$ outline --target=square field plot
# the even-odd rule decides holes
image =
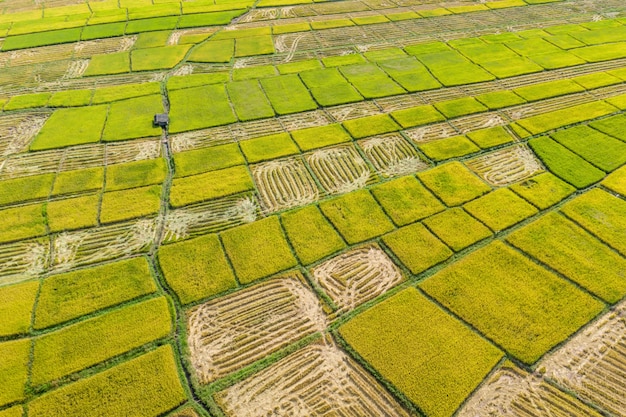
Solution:
[[[114,141],[146,137],[157,136],[161,135],[161,128],[154,127],[152,122],[155,114],[163,112],[163,105],[161,95],[151,95],[147,96],[115,102],[110,105],[109,113],[102,136],[102,141]]]
[[[191,47],[191,45],[174,45],[170,46],[141,49],[136,49],[131,52],[131,67],[132,71],[146,71],[164,69],[169,69],[175,67],[185,56]]]
[[[277,217],[273,216],[245,225],[225,231],[221,235],[225,250],[233,266],[239,281],[243,284],[249,283],[257,279],[272,275],[295,266],[297,262],[289,247],[281,228]]]
[[[328,260],[317,266],[312,271],[312,277],[315,282],[332,300],[339,310],[344,312],[352,309],[361,304],[382,294],[404,280],[402,272],[385,253],[376,244],[351,250]]]
[[[90,195],[48,202],[46,211],[48,223],[51,232],[55,232],[78,229],[96,226],[98,222],[98,214],[100,202],[100,194]]]
[[[449,417],[481,382],[502,357],[502,352],[420,294],[415,288],[409,288],[357,316],[339,328],[339,333],[353,349],[385,379],[390,382],[429,416]]]
[[[463,165],[458,162],[451,162],[418,174],[418,178],[423,182],[425,186],[444,202],[447,206],[457,206],[480,196],[492,190],[491,188],[477,177]]]
[[[420,284],[422,289],[524,363],[532,364],[553,347],[564,340],[598,314],[604,308],[603,304],[571,284],[535,264],[500,242],[494,242],[453,264]]]
[[[452,256],[453,252],[427,229],[420,223],[416,223],[406,226],[384,236],[382,239],[384,243],[413,274],[418,274],[444,261]]]
[[[162,246],[158,252],[158,259],[165,278],[169,286],[174,290],[180,301],[184,304],[203,299],[236,287],[237,283],[223,251],[218,236],[213,234],[186,241]]]
[[[626,293],[626,277],[622,271],[626,271],[626,260],[625,260],[586,231],[557,213],[551,213],[512,234],[506,239],[512,244],[528,254],[553,268],[611,304],[620,300]]]
[[[392,79],[409,92],[423,91],[441,87],[441,85],[428,71],[422,64],[413,57],[399,57],[401,58],[388,59],[378,62],[378,66],[389,75]]]
[[[322,106],[330,106],[355,102],[363,100],[363,98],[356,90],[341,74],[336,68],[328,68],[326,69],[320,69],[302,72],[300,76],[317,102]]]
[[[427,169],[429,165],[421,159],[416,150],[399,134],[394,133],[390,134],[377,136],[371,138],[360,140],[358,144],[377,171],[386,177],[390,177],[411,174]]]
[[[302,206],[317,201],[320,194],[318,187],[313,178],[300,158],[290,158],[272,161],[256,165],[251,168],[254,180],[261,198],[262,206],[266,211],[271,212],[293,207]]]
[[[491,231],[483,224],[471,216],[461,208],[454,208],[430,217],[424,221],[424,224],[436,235],[451,248],[455,251],[459,251],[467,247],[492,235]]]
[[[275,115],[274,111],[267,98],[262,90],[257,80],[247,80],[245,81],[232,82],[226,84],[227,91],[236,113],[239,120],[244,121],[254,120],[258,119],[271,117]]]
[[[232,109],[224,85],[210,85],[192,88],[177,90],[169,92],[170,106],[170,133],[176,133],[210,127],[223,125],[235,122],[237,120]]]
[[[263,89],[274,109],[277,114],[282,115],[302,112],[316,109],[317,105],[309,93],[306,87],[298,77],[297,75],[286,75],[276,77],[264,78],[260,81]]]
[[[545,172],[540,174],[519,183],[512,185],[510,189],[540,209],[543,210],[559,202],[576,191],[574,187],[548,172]]]
[[[314,343],[292,354],[260,372],[216,394],[216,400],[229,417],[239,416],[260,417],[277,413],[284,415],[300,415],[303,409],[311,415],[324,415],[329,410],[348,410],[355,415],[383,415],[391,417],[408,417],[409,415],[396,401],[376,380],[338,348],[331,343]],[[301,383],[294,384],[292,378],[297,378]]]
[[[512,226],[539,212],[536,208],[508,189],[502,188],[488,194],[464,205],[464,207],[468,212],[491,228],[494,232],[498,232]]]
[[[371,188],[371,192],[378,202],[396,225],[403,226],[425,218],[431,215],[444,210],[445,206],[424,187],[421,183],[411,176],[407,176],[381,184]]]
[[[310,205],[304,208],[288,212],[281,215],[281,219],[282,225],[290,242],[293,247],[296,254],[302,264],[307,265],[334,253],[346,247],[346,243],[315,205]]]
[[[191,310],[187,316],[187,333],[192,365],[201,384],[207,384],[255,362],[307,336],[325,329],[327,321],[321,306],[314,293],[296,277],[286,277],[271,280],[205,303]]]
[[[43,204],[34,204],[19,207],[0,210],[0,243],[24,239],[32,237],[42,236],[46,234],[46,230],[44,214],[44,208]]]
[[[367,190],[359,190],[334,199],[322,202],[320,207],[325,216],[329,219],[349,244],[359,243],[379,236],[391,231],[394,227],[392,223],[372,196]]]
[[[588,124],[595,129],[626,142],[626,115],[619,115],[600,120],[595,122]]]
[[[626,201],[623,200],[599,189],[593,189],[563,206],[561,210],[567,216],[599,238],[599,239],[615,249],[626,257]]]
[[[324,189],[330,193],[344,193],[365,187],[369,183],[376,178],[367,164],[357,151],[354,146],[348,145],[317,150],[305,156],[306,161]]]

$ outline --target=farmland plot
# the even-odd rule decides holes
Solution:
[[[0,19],[0,211],[0,350],[0,415],[186,417],[267,415],[383,415],[439,417],[478,415],[624,415],[623,353],[624,243],[626,60],[624,54],[626,6],[620,0],[496,0],[473,4],[422,0],[362,1],[262,0],[256,3],[125,0],[69,4],[68,0],[4,1]],[[165,129],[151,124],[154,113],[167,113],[171,122]]]
[[[326,318],[315,295],[299,281],[296,276],[272,280],[204,304],[190,311],[188,318],[188,340],[193,366],[200,382],[206,384],[235,371],[242,366],[251,364],[263,358],[270,352],[274,352],[306,336],[323,330],[326,325]]]
[[[333,344],[317,343],[298,351],[257,374],[217,394],[218,400],[228,416],[263,416],[272,411],[292,415],[321,415],[330,409],[342,416],[354,414],[363,415],[410,416],[366,371]]]

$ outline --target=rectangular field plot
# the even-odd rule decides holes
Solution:
[[[167,300],[162,297],[126,307],[83,321],[42,336],[35,339],[32,368],[32,385],[38,385],[46,383],[96,364],[102,361],[166,336],[172,331],[172,325]],[[63,361],[58,360],[62,355]]]
[[[170,113],[170,133],[176,133],[232,123],[237,120],[234,114],[227,96],[223,85],[209,85],[199,87],[170,91],[169,96],[171,108]]]
[[[29,414],[34,417],[53,417],[57,416],[74,417],[84,416],[85,410],[97,410],[104,415],[112,417],[138,416],[155,417],[161,415],[183,403],[186,397],[178,376],[174,353],[170,346],[166,345],[136,358],[90,377],[49,392],[37,398],[29,403]]]
[[[165,219],[163,239],[161,243],[165,243],[190,237],[213,233],[256,220],[260,214],[259,206],[254,196],[249,193],[244,193],[184,207],[167,212]]]
[[[39,200],[47,198],[55,178],[55,174],[45,174],[26,177],[11,179],[0,182],[0,206],[5,205],[33,200]]]
[[[320,195],[318,187],[300,157],[267,162],[262,164],[256,165],[251,168],[253,177],[257,187],[261,200],[262,207],[268,212],[272,212],[292,207],[302,206],[317,201]]]
[[[547,132],[551,130],[588,120],[607,115],[617,111],[617,109],[609,104],[604,102],[599,101],[590,103],[582,104],[526,118],[517,122],[521,126],[532,134],[537,134]]]
[[[426,187],[444,202],[447,206],[456,206],[485,194],[491,190],[489,186],[483,182],[470,171],[465,166],[458,162],[450,162],[418,174],[418,178],[423,182]]]
[[[95,267],[47,277],[43,282],[40,291],[33,325],[34,329],[41,329],[71,320],[76,318],[153,292],[157,289],[146,260],[142,257]]]
[[[493,186],[503,186],[518,182],[532,176],[543,169],[541,164],[529,148],[523,145],[518,145],[495,151],[485,155],[477,157],[465,162],[465,165]]]
[[[572,185],[580,189],[585,188],[592,184],[601,180],[606,174],[566,148],[548,137],[544,136],[539,138],[531,139],[528,144],[543,163],[553,174]]]
[[[626,293],[626,277],[623,273],[626,269],[626,261],[583,229],[561,215],[550,213],[539,220],[511,234],[506,240],[510,243],[559,272],[609,303],[614,303],[620,300]]]
[[[551,135],[553,139],[580,156],[590,163],[606,172],[610,172],[626,163],[626,143],[598,131],[587,126],[579,126],[572,128],[557,132]]]
[[[546,415],[580,417],[601,417],[598,412],[573,396],[558,389],[539,376],[530,374],[508,361],[494,373],[490,376],[459,411],[457,417],[468,417],[480,415],[502,415],[518,417],[527,416],[537,417]]]
[[[41,204],[35,204],[0,210],[0,243],[26,239],[28,238],[42,236],[46,234],[45,220],[43,211],[45,207]]]
[[[28,374],[29,353],[31,344],[31,339],[21,339],[19,340],[9,341],[0,343],[0,357],[4,358],[0,364],[0,378],[3,388],[0,392],[0,406],[25,399],[25,391]]]
[[[159,249],[158,259],[166,281],[176,294],[181,302],[185,304],[211,296],[236,287],[237,282],[225,256],[217,235],[211,234],[194,239],[163,246]]]
[[[510,189],[541,210],[543,210],[559,202],[576,191],[574,187],[548,172],[544,172],[517,184],[512,185]]]
[[[531,216],[539,212],[536,208],[508,189],[501,188],[464,205],[465,210],[485,224],[495,232],[498,232],[514,225]]]
[[[356,90],[341,74],[337,69],[333,68],[322,69],[302,72],[300,76],[317,102],[322,106],[331,106],[361,101],[363,98]]]
[[[415,288],[409,288],[362,313],[340,327],[339,332],[349,345],[385,379],[390,382],[429,416],[449,417],[479,384],[502,357],[502,353],[496,348],[420,294]]]
[[[317,105],[309,93],[305,85],[300,80],[297,75],[284,75],[276,77],[266,78],[260,80],[263,89],[277,114],[282,115],[296,113],[316,109]]]
[[[345,248],[346,244],[342,238],[320,211],[315,205],[310,205],[301,209],[290,211],[281,215],[281,223],[290,242],[298,258],[303,265],[307,265]]]
[[[187,177],[174,179],[172,185],[170,196],[170,202],[173,207],[179,207],[194,203],[218,198],[246,191],[252,190],[254,186],[249,173],[244,165],[238,166]]]
[[[255,375],[217,394],[216,399],[227,415],[232,417],[243,415],[254,417],[265,416],[269,413],[280,413],[286,415],[322,415],[331,410],[339,415],[381,415],[397,417],[408,417],[409,415],[377,381],[344,353],[332,344],[316,343],[294,353]]]
[[[189,176],[245,164],[245,160],[237,144],[227,144],[175,153],[173,157],[175,165],[175,177],[185,177]]]
[[[392,230],[394,227],[392,223],[372,196],[367,190],[360,190],[329,200],[323,201],[320,205],[321,210],[349,244],[359,243],[379,236]]]
[[[626,311],[623,301],[615,310],[608,313],[573,338],[560,349],[549,355],[538,364],[546,370],[545,377],[555,382],[569,391],[573,391],[576,396],[599,407],[603,411],[617,415],[623,415],[626,411],[626,406],[623,395],[626,378],[624,371],[626,352],[624,341],[626,330],[624,322]]]
[[[36,280],[10,286],[0,287],[0,315],[4,318],[0,324],[0,336],[7,336],[25,333],[29,330],[36,297],[39,288],[39,284]]]
[[[413,147],[399,134],[388,134],[390,135],[380,136],[362,140],[358,142],[359,147],[363,150],[369,160],[374,166],[379,173],[386,177],[406,175],[422,171],[428,168],[428,164],[421,159]]]
[[[367,164],[353,146],[348,145],[336,147],[328,148],[315,151],[306,155],[305,158],[320,183],[328,193],[333,194],[343,193],[365,187],[369,183],[375,178]]]
[[[55,271],[64,271],[73,267],[140,253],[147,250],[154,240],[156,232],[155,219],[142,219],[134,221],[84,230],[73,231],[60,234],[53,238],[54,257],[51,261],[51,268]]]
[[[187,318],[188,332],[188,342],[192,364],[200,383],[205,384],[214,381],[254,362],[304,337],[324,330],[326,326],[326,318],[316,297],[297,277],[287,277],[268,281],[201,305],[190,311]]]
[[[32,150],[40,150],[65,147],[67,146],[99,142],[105,122],[109,110],[107,105],[83,107],[56,110],[47,121],[29,148]]]
[[[626,202],[623,200],[599,189],[593,189],[582,195],[568,203],[561,209],[564,214],[570,218],[625,256],[626,256]]]
[[[407,176],[378,185],[371,188],[371,192],[375,198],[396,225],[400,226],[412,223],[419,220],[441,211],[446,207],[413,177]]]
[[[532,364],[550,349],[565,339],[593,318],[604,308],[603,304],[564,280],[531,262],[520,254],[499,242],[495,242],[478,250],[426,280],[420,285],[423,290],[471,324],[477,329],[524,363]]]
[[[147,137],[159,136],[161,133],[161,128],[153,126],[152,121],[155,114],[163,112],[163,107],[161,95],[151,95],[147,96],[120,101],[115,102],[111,104],[102,136],[102,141],[115,141]]]
[[[384,293],[404,280],[402,272],[385,253],[376,245],[354,249],[334,257],[313,268],[312,273],[313,280],[326,292],[341,312],[349,311],[359,305]]]
[[[626,166],[624,166],[617,170],[605,178],[605,179],[601,184],[610,190],[623,196],[626,196]]]

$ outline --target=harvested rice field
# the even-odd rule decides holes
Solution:
[[[0,0],[0,417],[267,417],[271,416],[412,417],[626,417],[626,3],[613,0]]]

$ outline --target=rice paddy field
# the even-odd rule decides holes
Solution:
[[[402,417],[551,416],[626,416],[626,4],[620,0],[0,0],[0,417],[113,417],[398,416]],[[168,114],[167,126],[153,125],[154,115]]]

